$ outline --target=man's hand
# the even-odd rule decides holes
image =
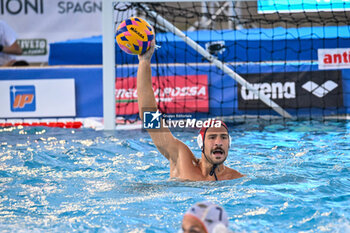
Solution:
[[[153,55],[155,48],[155,40],[153,39],[151,43],[151,45],[148,51],[147,51],[143,54],[138,56],[138,58],[140,62],[143,61],[151,61],[151,59]]]
[[[8,46],[0,45],[0,52],[2,52],[8,54],[21,55],[23,52],[21,48],[17,42],[15,42],[10,46]]]

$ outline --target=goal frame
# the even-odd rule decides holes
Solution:
[[[115,83],[115,67],[116,69],[115,60],[115,41],[114,4],[118,1],[110,0],[103,0],[102,12],[103,62],[103,118],[104,130],[115,130],[116,124],[116,116]],[[267,96],[253,87],[253,86],[227,66],[210,54],[204,49],[178,29],[161,16],[154,12],[150,12],[157,20],[171,32],[183,39],[187,44],[193,48],[205,58],[243,86],[244,86],[258,96],[258,98],[270,107],[280,115],[285,118],[292,118],[292,116]],[[217,2],[219,1],[207,0],[205,1],[201,0],[155,0],[154,2]],[[145,3],[151,1],[141,0],[121,0],[117,2],[134,2]],[[255,0],[236,0],[232,2],[243,1],[245,2],[250,1],[257,1]]]

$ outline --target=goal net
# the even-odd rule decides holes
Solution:
[[[128,12],[145,19],[156,29],[156,44],[162,47],[155,52],[152,61],[152,75],[153,87],[160,111],[164,114],[170,114],[178,116],[187,115],[198,118],[207,118],[220,117],[237,119],[293,117],[310,119],[319,118],[333,118],[340,119],[346,117],[350,111],[350,11],[350,1],[301,0],[297,1],[282,0],[274,1],[259,0],[255,1],[206,2],[202,1],[192,2],[157,2],[149,3],[139,2],[115,3],[115,26],[128,17]],[[124,53],[116,44],[116,92],[116,116],[123,121],[138,121],[138,111],[136,85],[136,77],[138,57]]]

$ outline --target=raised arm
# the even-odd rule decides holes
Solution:
[[[138,102],[140,118],[143,120],[143,112],[145,108],[148,111],[157,111],[157,105],[152,86],[151,61],[152,56],[154,52],[154,40],[150,49],[144,54],[139,56],[139,63],[137,75],[137,84]],[[148,133],[149,133],[154,143],[160,152],[169,160],[175,162],[177,161],[179,150],[185,146],[182,142],[178,140],[173,136],[168,128],[162,128],[160,129],[148,129]]]
[[[152,86],[151,62],[151,60],[154,50],[154,45],[152,45],[149,51],[142,55],[139,55],[139,63],[137,75],[137,84],[138,102],[140,118],[143,120],[143,111],[146,107],[147,108],[151,111],[156,111],[157,109],[157,105]]]

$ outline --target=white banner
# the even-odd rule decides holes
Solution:
[[[320,70],[325,69],[349,69],[350,67],[350,48],[337,48],[335,49],[318,49],[318,60],[319,68]]]
[[[17,33],[20,45],[25,53],[21,56],[17,56],[17,60],[26,60],[30,62],[48,62],[48,53],[49,43],[93,36],[102,34],[102,0],[73,0],[69,1],[59,0],[0,0],[0,15],[1,19],[7,22]],[[131,11],[126,11],[120,16],[124,18],[131,16]],[[120,2],[117,7],[123,7]]]
[[[26,80],[4,81],[0,81],[0,118],[15,118],[38,117],[74,117],[76,114],[75,87],[75,83],[74,79],[52,79],[48,80]]]

